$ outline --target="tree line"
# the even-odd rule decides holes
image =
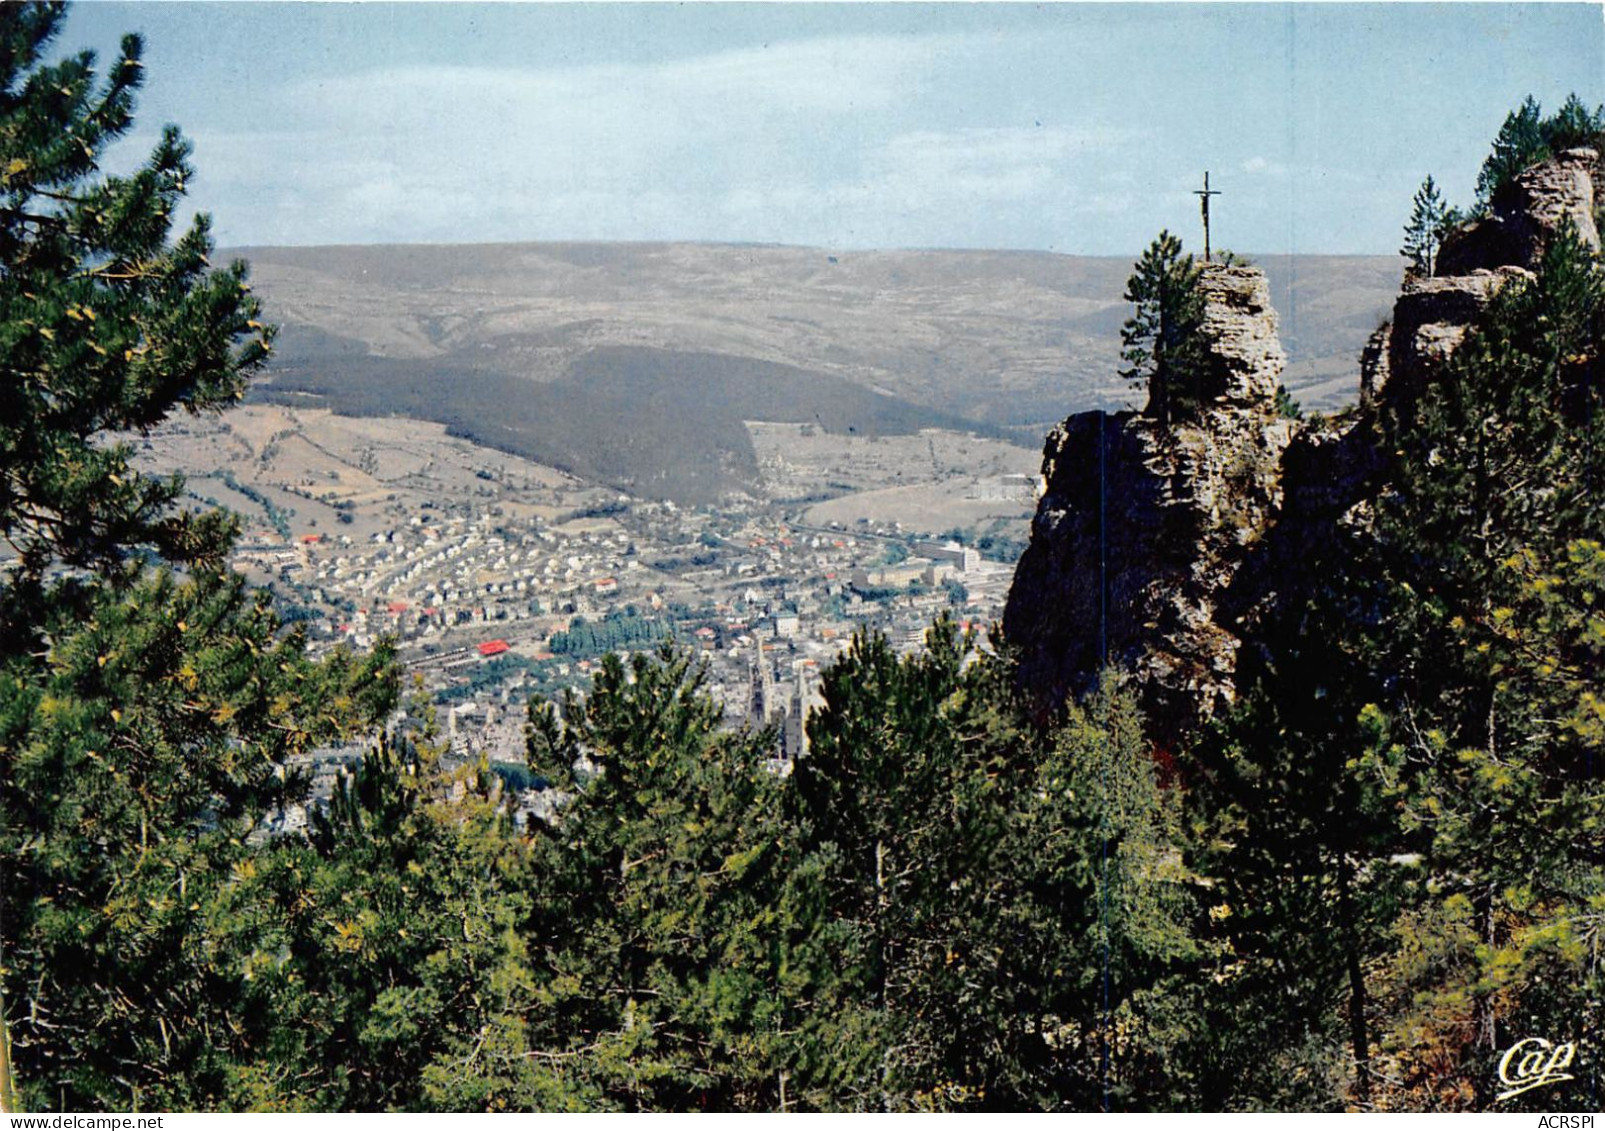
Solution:
[[[1598,151],[1605,145],[1605,105],[1591,110],[1575,93],[1568,96],[1559,111],[1545,117],[1540,104],[1530,95],[1517,110],[1508,113],[1480,170],[1476,185],[1476,201],[1468,213],[1448,204],[1431,175],[1426,178],[1414,198],[1400,253],[1407,261],[1407,272],[1424,278],[1433,275],[1438,252],[1447,234],[1466,221],[1488,217],[1495,203],[1523,170],[1574,147],[1591,147]],[[1605,204],[1596,202],[1595,225],[1605,218]]]

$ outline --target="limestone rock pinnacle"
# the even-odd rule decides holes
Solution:
[[[1237,639],[1216,621],[1215,598],[1225,591],[1249,548],[1264,533],[1280,502],[1278,462],[1292,435],[1292,422],[1275,414],[1276,393],[1285,361],[1263,271],[1243,266],[1206,265],[1200,283],[1205,299],[1204,326],[1211,340],[1207,394],[1198,416],[1166,427],[1148,415],[1093,412],[1071,416],[1048,437],[1044,455],[1044,485],[1029,548],[1019,565],[1005,614],[1005,636],[1022,650],[1023,678],[1056,697],[1088,685],[1106,661],[1131,668],[1152,695],[1173,699],[1180,710],[1230,697]]]
[[[1587,246],[1600,247],[1593,212],[1600,157],[1592,150],[1570,150],[1528,169],[1497,194],[1491,213],[1447,238],[1432,277],[1407,277],[1389,322],[1371,336],[1359,361],[1360,407],[1330,420],[1291,421],[1276,414],[1275,399],[1284,361],[1264,275],[1251,267],[1206,264],[1201,277],[1205,328],[1213,342],[1199,408],[1168,427],[1149,414],[1091,412],[1070,416],[1048,436],[1043,458],[1043,493],[1006,607],[1004,633],[1019,655],[1022,684],[1045,710],[1094,684],[1104,666],[1115,666],[1135,680],[1160,736],[1181,734],[1235,696],[1237,678],[1277,640],[1298,639],[1308,598],[1320,587],[1323,564],[1347,562],[1371,536],[1372,502],[1386,487],[1391,465],[1380,422],[1408,428],[1418,394],[1434,379],[1500,289],[1530,277],[1555,235],[1570,224]]]

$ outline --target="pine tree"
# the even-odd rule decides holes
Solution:
[[[1546,155],[1541,108],[1535,99],[1529,95],[1518,110],[1509,113],[1497,134],[1490,154],[1480,170],[1476,187],[1479,206],[1486,208],[1497,191],[1529,165]]]
[[[0,588],[0,1028],[8,1028],[20,1101],[32,1107],[207,1106],[225,1092],[231,1055],[251,1055],[230,1041],[240,970],[214,965],[219,894],[249,854],[245,839],[271,807],[296,798],[307,782],[286,767],[291,756],[372,725],[394,698],[385,648],[364,661],[309,662],[299,635],[283,635],[266,602],[223,566],[236,524],[223,511],[195,514],[176,505],[183,485],[133,469],[130,445],[107,437],[150,430],[174,411],[207,412],[233,402],[269,347],[242,264],[214,271],[205,217],[174,238],[173,220],[190,174],[188,143],[170,127],[144,165],[117,177],[98,171],[105,149],[129,133],[142,70],[140,40],[130,35],[101,82],[90,52],[47,61],[65,13],[61,4],[0,5],[0,521],[11,554]]]
[[[1084,1110],[1179,1110],[1204,1104],[1217,1083],[1213,1052],[1200,1032],[1199,987],[1218,962],[1213,948],[1196,934],[1207,890],[1185,863],[1180,791],[1164,782],[1133,693],[1109,672],[1085,703],[1072,704],[1015,795],[1008,837],[994,858],[998,899],[1013,930],[1003,941],[1011,951],[1012,1008],[1026,1016],[1025,1029],[1039,1033],[1058,1025],[1049,1051],[1019,1039],[1013,1069],[1035,1068],[1037,1092],[1017,1088],[1039,1105]]]
[[[105,82],[97,86],[91,52],[42,62],[65,14],[60,4],[16,4],[0,10],[0,290],[0,345],[5,373],[0,389],[0,531],[16,554],[7,596],[37,584],[53,563],[106,570],[143,547],[181,564],[219,563],[231,525],[219,512],[198,516],[172,506],[182,488],[177,480],[151,478],[130,467],[130,445],[95,442],[107,433],[148,431],[178,407],[191,412],[220,408],[238,398],[248,373],[267,355],[268,338],[241,264],[211,270],[209,224],[203,214],[177,240],[169,242],[175,212],[190,175],[190,147],[175,128],[167,128],[149,160],[129,176],[99,175],[99,156],[131,128],[134,95],[143,77],[140,40],[129,35]]]
[[[1400,253],[1409,260],[1409,272],[1422,277],[1429,277],[1433,274],[1438,250],[1441,245],[1449,215],[1449,211],[1430,174],[1425,180],[1413,199],[1411,217],[1405,228],[1405,238]]]
[[[1605,525],[1599,486],[1605,479],[1605,413],[1600,399],[1605,285],[1597,259],[1569,232],[1551,243],[1531,284],[1507,286],[1411,411],[1405,409],[1390,438],[1397,457],[1393,490],[1378,511],[1381,614],[1369,630],[1373,665],[1391,676],[1378,702],[1364,712],[1371,735],[1358,766],[1421,847],[1424,898],[1407,909],[1398,928],[1419,940],[1422,959],[1395,968],[1392,1024],[1416,1037],[1401,1044],[1391,1077],[1416,1078],[1422,1063],[1438,1063],[1439,1091],[1459,1089],[1460,1103],[1490,1104],[1497,1052],[1518,1028],[1565,1025],[1568,1032],[1599,1033],[1598,976],[1579,966],[1557,983],[1554,972],[1578,960],[1576,928],[1605,890],[1605,868],[1596,831],[1605,812],[1605,777],[1590,716],[1603,690],[1587,636],[1599,622],[1587,578]]]
[[[1232,1085],[1236,1099],[1306,1110],[1339,1101],[1370,1102],[1375,1071],[1369,966],[1386,949],[1391,904],[1412,876],[1392,860],[1407,848],[1376,789],[1353,769],[1353,753],[1364,741],[1358,713],[1372,684],[1357,667],[1342,619],[1334,614],[1345,588],[1340,582],[1308,608],[1296,632],[1276,645],[1274,665],[1243,681],[1241,699],[1197,757],[1198,785],[1191,804],[1214,836],[1197,865],[1217,879],[1213,917],[1231,957],[1211,1006],[1212,1061],[1245,1066],[1244,1079]],[[1268,1058],[1273,1071],[1249,1074],[1247,1067]]]
[[[1508,115],[1479,174],[1477,189],[1479,207],[1486,209],[1501,188],[1532,164],[1573,147],[1588,146],[1599,148],[1605,137],[1605,105],[1592,110],[1573,92],[1555,115],[1545,118],[1537,102],[1530,95],[1518,110]]]
[[[1388,1108],[1487,1106],[1499,1049],[1529,1031],[1600,1032],[1599,976],[1582,958],[1605,879],[1595,831],[1605,819],[1605,766],[1596,755],[1601,734],[1597,551],[1605,526],[1605,407],[1600,403],[1605,284],[1597,261],[1571,232],[1550,246],[1531,285],[1511,284],[1415,402],[1394,405],[1381,448],[1392,455],[1391,486],[1379,500],[1373,538],[1349,534],[1306,564],[1314,594],[1295,620],[1239,663],[1239,704],[1189,765],[1195,807],[1215,842],[1198,864],[1218,881],[1220,928],[1234,956],[1208,1006],[1217,1064],[1262,1063],[1265,1047],[1279,1050],[1272,1080],[1314,1085],[1275,1093],[1257,1083],[1247,1095],[1279,1107],[1345,1102]]]
[[[1017,1049],[1034,1010],[1018,1008],[1018,986],[1009,987],[993,930],[1012,934],[1013,923],[991,919],[980,910],[998,898],[995,856],[1005,834],[1009,800],[1023,768],[1023,750],[1009,740],[1015,724],[983,690],[992,676],[979,664],[966,673],[964,657],[972,643],[946,618],[931,630],[924,650],[900,659],[881,635],[860,635],[843,658],[822,675],[823,707],[809,720],[809,757],[798,762],[787,798],[804,845],[826,866],[828,903],[822,910],[843,932],[838,994],[863,1012],[849,1013],[837,1024],[867,1029],[847,1060],[844,1090],[857,1095],[854,1105],[873,1109],[948,1108],[1007,1103],[1024,1081],[1009,1082],[1007,1049]]]
[[[1178,1107],[1196,1099],[1200,1064],[1177,1067],[1202,953],[1189,930],[1197,901],[1180,861],[1177,798],[1163,789],[1134,700],[1109,681],[1087,705],[1070,707],[1063,725],[1045,733],[1027,722],[1010,661],[996,656],[965,659],[974,642],[939,620],[922,651],[899,659],[879,636],[862,637],[823,678],[824,707],[810,719],[810,754],[796,765],[791,801],[803,847],[823,868],[826,915],[840,956],[836,995],[856,1008],[840,1012],[836,1030],[858,1034],[855,1047],[840,1056],[855,1105],[880,1108],[1021,1110]]]
[[[1554,153],[1578,146],[1599,146],[1605,130],[1605,106],[1598,106],[1591,112],[1577,94],[1571,93],[1561,109],[1544,123],[1543,132],[1546,144]]]
[[[509,834],[491,773],[473,764],[447,777],[439,769],[440,746],[430,728],[380,741],[336,787],[327,807],[314,813],[309,838],[282,838],[244,863],[216,900],[215,918],[227,925],[211,945],[250,974],[240,988],[232,1055],[218,1106],[278,1110],[495,1110],[506,1105],[551,1108],[561,1103],[529,1084],[535,1074],[526,1035],[538,994],[523,930],[543,889],[530,844]]]
[[[1128,366],[1120,376],[1148,385],[1149,397],[1147,412],[1166,425],[1196,410],[1207,361],[1203,332],[1204,303],[1198,285],[1201,274],[1191,255],[1182,256],[1181,239],[1163,230],[1138,260],[1123,297],[1136,308],[1121,330],[1122,359]]]
[[[66,1103],[73,1108],[214,1106],[226,1092],[230,1058],[245,1050],[226,1040],[243,968],[217,965],[216,939],[228,929],[218,907],[236,868],[249,866],[248,836],[274,807],[303,797],[307,780],[285,767],[291,756],[362,730],[387,710],[392,696],[385,651],[367,659],[312,663],[298,635],[280,639],[277,619],[239,578],[204,575],[188,582],[156,571],[129,585],[95,590],[87,605],[54,606],[38,629],[50,643],[41,657],[9,657],[0,667],[0,923],[5,949],[5,998],[21,1096],[31,1111]]]
[[[551,702],[533,705],[529,735],[530,765],[571,795],[549,826],[538,828],[537,865],[550,885],[532,925],[548,975],[541,989],[545,1016],[530,1021],[530,1039],[538,1049],[525,1084],[567,1105],[632,1110],[762,1110],[825,1106],[834,1053],[814,1034],[831,1020],[828,991],[833,949],[814,943],[814,922],[797,907],[816,902],[814,873],[799,862],[779,816],[783,780],[768,768],[773,733],[723,730],[721,708],[703,689],[704,672],[688,657],[665,647],[655,656],[606,656],[585,700],[569,694],[560,717]]]

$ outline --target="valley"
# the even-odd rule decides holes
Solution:
[[[761,667],[788,708],[859,629],[880,629],[907,650],[943,608],[982,629],[998,620],[1036,499],[1042,437],[1067,410],[1130,405],[1135,393],[1117,377],[1125,261],[1027,253],[943,251],[836,254],[803,248],[691,245],[538,245],[250,249],[255,284],[281,328],[272,359],[241,408],[224,417],[174,420],[142,442],[142,467],[186,475],[192,507],[226,506],[243,521],[235,562],[306,635],[314,652],[395,638],[405,662],[448,715],[462,754],[483,747],[518,762],[523,699],[588,683],[602,650],[648,648],[670,637],[701,652],[731,721],[747,716]],[[1284,307],[1290,386],[1313,407],[1343,404],[1354,395],[1355,356],[1393,282],[1391,260],[1301,258],[1266,265]]]
[[[346,417],[325,409],[253,404],[222,416],[173,421],[139,444],[143,469],[186,476],[190,506],[227,506],[243,523],[233,566],[272,594],[281,617],[303,630],[315,654],[343,645],[365,650],[385,635],[447,717],[462,756],[486,750],[500,763],[521,760],[523,700],[587,684],[603,651],[649,648],[671,638],[700,652],[709,666],[709,686],[735,722],[746,716],[759,655],[785,704],[804,700],[817,673],[862,629],[884,630],[903,650],[917,646],[930,619],[945,608],[982,629],[999,619],[1033,502],[1035,452],[997,439],[938,429],[882,438],[832,434],[815,426],[749,421],[743,426],[759,456],[758,493],[693,507],[630,495],[449,434],[442,425],[399,417]]]

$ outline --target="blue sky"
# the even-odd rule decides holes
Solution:
[[[232,245],[588,239],[753,241],[833,247],[992,247],[1131,256],[1166,226],[1199,243],[1195,186],[1211,170],[1216,244],[1251,253],[1393,253],[1415,187],[1432,172],[1455,202],[1468,203],[1478,167],[1505,113],[1530,92],[1552,108],[1574,89],[1592,104],[1605,101],[1605,24],[1599,4],[1255,5],[246,3],[86,3],[74,8],[60,45],[112,54],[122,31],[144,33],[148,77],[132,147],[147,147],[163,122],[178,122],[196,145],[193,203],[213,213],[220,243]]]

